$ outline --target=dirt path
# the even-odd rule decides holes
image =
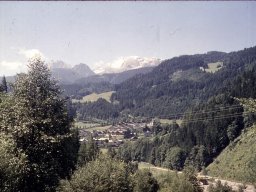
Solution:
[[[223,185],[224,185],[226,182],[228,186],[232,187],[232,189],[238,191],[239,187],[239,186],[243,186],[245,184],[233,181],[226,180],[215,177],[208,176],[204,176],[199,173],[198,176],[198,178],[207,178],[205,179],[209,182],[208,183],[207,185],[203,185],[203,183],[201,183],[202,187],[204,188],[204,192],[208,192],[209,183],[215,185],[218,180],[220,180]],[[152,164],[146,163],[144,163],[150,165],[150,169],[154,169],[163,171],[168,172],[175,172],[175,171],[165,168],[154,166]],[[245,185],[245,189],[243,189],[243,192],[256,192],[255,186],[247,184]],[[178,174],[180,174],[183,172],[179,171]]]
[[[233,188],[231,189],[238,190],[239,188],[239,186],[243,186],[243,183],[240,183],[231,181],[223,180],[222,179],[220,180],[222,184],[223,184],[227,183],[228,185],[229,186]],[[256,192],[254,186],[252,185],[245,185],[245,189],[242,191],[247,192]]]
[[[247,184],[245,185],[242,183],[221,179],[215,177],[207,176],[203,176],[199,174],[198,173],[198,177],[201,178],[207,178],[208,183],[207,185],[203,185],[202,183],[202,187],[204,188],[204,192],[208,192],[208,190],[209,184],[217,185],[216,184],[216,183],[219,179],[223,185],[224,185],[226,182],[228,186],[232,187],[232,189],[238,191],[240,186],[244,186],[243,192],[256,192],[256,190],[254,186],[252,185]]]
[[[147,168],[159,170],[167,172],[176,172],[172,170],[166,168],[160,167],[155,166],[149,163],[143,162],[145,164],[150,166]],[[176,173],[178,173],[179,174],[183,172],[180,171]]]

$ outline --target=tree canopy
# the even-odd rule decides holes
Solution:
[[[78,139],[72,132],[71,127],[72,120],[68,115],[64,98],[61,96],[61,92],[56,82],[51,77],[51,73],[43,61],[39,58],[35,58],[29,61],[28,69],[28,74],[19,74],[13,86],[13,92],[10,96],[6,96],[5,102],[1,104],[0,123],[0,128],[1,132],[12,137],[14,148],[18,151],[22,151],[26,158],[26,173],[22,177],[23,185],[19,191],[53,191],[59,182],[59,178],[64,178],[68,176],[75,167],[78,147],[79,146]]]

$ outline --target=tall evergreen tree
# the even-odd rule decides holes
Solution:
[[[17,149],[23,151],[27,158],[27,169],[26,174],[23,179],[23,187],[18,191],[38,191],[54,191],[59,181],[59,178],[67,178],[76,164],[77,153],[79,145],[77,135],[73,134],[71,128],[72,121],[67,112],[65,101],[61,96],[61,92],[58,85],[51,78],[50,72],[44,62],[37,58],[30,61],[28,74],[23,74],[18,76],[13,88],[12,102],[1,113],[0,124],[1,131],[12,135]]]
[[[3,76],[2,81],[2,85],[1,85],[3,92],[6,92],[7,94],[8,88],[5,76]]]

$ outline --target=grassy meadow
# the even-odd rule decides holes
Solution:
[[[208,65],[208,69],[205,69],[205,71],[210,73],[214,73],[221,69],[223,65],[223,62],[216,62],[214,63],[209,63]]]
[[[180,125],[181,125],[182,121],[181,119],[174,120],[166,119],[160,119],[160,123],[163,125],[170,124],[172,124],[175,120],[177,124]]]
[[[72,102],[74,103],[79,102],[83,103],[90,102],[95,102],[100,98],[104,99],[109,102],[111,102],[110,99],[112,95],[115,92],[113,91],[108,91],[110,92],[99,93],[101,94],[93,93],[91,94],[83,97],[81,100],[73,99]]]
[[[78,121],[76,122],[75,123],[75,127],[77,127],[81,129],[86,129],[88,131],[98,130],[99,131],[103,131],[109,128],[112,125],[105,125],[103,126],[102,124],[98,123],[84,122]]]

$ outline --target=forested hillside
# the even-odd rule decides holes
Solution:
[[[256,148],[255,143],[256,129],[255,125],[250,127],[239,137],[225,149],[207,169],[210,170],[207,172],[211,175],[232,180],[236,180],[241,182],[245,182],[256,183],[256,156],[255,152]]]
[[[183,118],[183,122],[180,126],[176,123],[165,126],[158,124],[154,125],[152,129],[154,136],[153,138],[143,138],[131,143],[126,143],[123,147],[119,148],[118,154],[120,158],[126,161],[136,160],[137,161],[146,161],[158,166],[164,166],[172,169],[181,170],[186,165],[191,165],[198,170],[200,170],[207,165],[230,143],[238,136],[245,125],[243,124],[248,124],[253,121],[253,117],[248,114],[243,114],[243,107],[239,103],[239,102],[226,96],[221,94],[219,96],[212,98],[205,104],[200,105],[192,111],[186,113]],[[244,116],[246,116],[246,120],[244,120]]]
[[[176,117],[199,104],[207,102],[209,98],[216,96],[220,94],[225,94],[232,97],[255,97],[256,88],[255,83],[256,47],[240,50],[242,51],[228,53],[218,52],[209,52],[205,54],[190,55],[177,57],[164,61],[150,72],[145,74],[140,74],[133,77],[122,83],[112,87],[116,91],[111,98],[113,107],[120,112],[119,116],[105,115],[109,119],[117,118],[121,115],[130,115],[154,118],[155,117],[172,119]],[[83,104],[78,107],[87,111],[87,107],[92,107],[96,110],[99,103],[98,102],[89,105]],[[217,65],[216,70],[210,70],[208,66]],[[101,107],[101,109],[107,113],[107,109]],[[110,89],[110,86],[106,86]]]
[[[94,92],[99,93],[116,90],[115,89],[115,85],[123,82],[130,78],[131,78],[139,74],[144,74],[148,73],[152,71],[153,67],[142,67],[144,68],[135,69],[122,72],[118,73],[113,73],[98,75],[94,75],[84,78],[80,78],[75,81],[76,82],[70,83],[66,83],[62,81],[60,82],[61,86],[64,91],[64,94],[73,98],[77,98],[78,99]]]
[[[205,62],[201,60],[206,55],[186,56],[167,61],[154,70],[155,74],[152,73],[152,80],[148,81],[150,73],[147,77],[142,76],[130,80],[120,85],[115,97],[123,105],[123,109],[128,108],[135,114],[145,116],[152,116],[166,117],[174,119],[182,119],[183,123],[180,125],[174,123],[166,126],[155,124],[151,130],[154,134],[154,138],[142,138],[135,142],[127,143],[118,150],[118,157],[126,161],[134,160],[141,161],[146,161],[159,166],[164,166],[172,169],[181,170],[185,166],[191,165],[198,170],[202,169],[214,160],[225,147],[232,143],[241,133],[243,129],[251,125],[255,120],[255,111],[247,112],[237,98],[256,98],[255,79],[256,75],[255,71],[256,47],[228,54],[223,54],[219,57],[213,59],[222,59],[223,67],[218,71],[212,74],[201,71],[202,76],[200,80],[183,80],[179,81],[168,80],[166,84],[162,83],[166,80],[168,74],[173,74],[171,65],[176,66],[176,62],[182,63],[184,58],[190,58],[190,65],[198,67],[204,67]],[[154,94],[156,89],[149,89],[151,85],[161,86],[161,90],[162,95],[157,100]],[[186,65],[179,64],[185,68],[176,68],[176,70],[187,70]],[[163,75],[154,75],[161,71]],[[216,62],[216,60],[208,60],[208,62]],[[128,87],[132,87],[137,91],[134,91]],[[126,101],[119,99],[124,97]],[[167,103],[168,100],[174,103]],[[142,82],[136,84],[135,81]],[[146,98],[143,102],[143,97]]]
[[[117,86],[116,92],[113,96],[113,100],[119,100],[121,110],[128,109],[134,114],[144,116],[156,116],[170,118],[170,114],[185,112],[188,108],[193,106],[198,103],[206,102],[211,97],[220,93],[231,93],[235,96],[243,96],[248,83],[244,78],[250,78],[245,73],[249,73],[253,76],[254,67],[256,63],[256,47],[243,50],[242,51],[234,52],[228,54],[219,52],[210,52],[206,54],[177,57],[163,62],[150,73],[143,75],[137,76]],[[208,63],[222,62],[223,66],[220,70],[214,73],[209,73],[204,70],[208,68]],[[253,95],[255,91],[254,88],[247,93]],[[181,74],[177,79],[177,72]]]

